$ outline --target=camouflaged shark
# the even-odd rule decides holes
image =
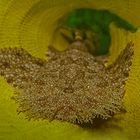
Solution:
[[[132,42],[128,43],[125,48],[121,53],[114,63],[108,66],[109,67],[105,66],[104,60],[100,57],[90,54],[85,46],[84,41],[78,35],[70,46],[64,51],[58,51],[51,47],[48,51],[47,54],[48,59],[44,60],[39,58],[34,57],[22,48],[0,48],[0,75],[4,77],[10,85],[16,88],[16,92],[13,98],[19,105],[18,110],[17,108],[18,113],[22,112],[26,114],[29,119],[37,119],[60,120],[69,122],[74,123],[93,123],[94,118],[101,117],[99,118],[106,119],[111,118],[115,114],[120,113],[123,106],[123,99],[125,92],[125,84],[128,78],[132,59],[134,51]]]

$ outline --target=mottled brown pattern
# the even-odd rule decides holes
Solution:
[[[110,118],[115,114],[119,112],[123,106],[122,100],[125,92],[124,86],[127,79],[131,64],[133,53],[133,43],[128,43],[126,47],[115,62],[111,66],[107,67],[104,66],[104,60],[98,57],[89,54],[84,45],[81,41],[76,41],[72,43],[66,51],[60,52],[54,51],[53,49],[49,50],[48,61],[39,59],[32,56],[22,48],[4,48],[0,49],[0,73],[7,81],[9,83],[18,89],[19,92],[14,95],[14,98],[19,104],[18,112],[25,112],[29,119],[48,119],[52,120],[55,119],[72,122],[73,123],[81,123],[92,122],[95,117],[100,117],[104,119]]]

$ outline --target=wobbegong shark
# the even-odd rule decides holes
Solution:
[[[43,119],[52,120],[58,120],[65,121],[73,123],[93,123],[94,118],[100,118],[105,119],[112,118],[116,114],[121,113],[123,106],[123,99],[125,92],[125,84],[128,78],[131,64],[134,52],[134,44],[131,42],[127,44],[125,48],[120,54],[114,63],[108,66],[105,66],[104,62],[105,61],[98,56],[95,56],[90,53],[85,45],[84,39],[78,30],[75,34],[75,39],[68,47],[65,51],[59,51],[50,46],[47,52],[47,59],[42,59],[34,57],[23,48],[0,48],[0,75],[4,77],[9,84],[15,88],[15,93],[12,98],[19,104],[17,111],[19,113],[24,113],[28,119],[39,120],[37,119],[45,120]]]

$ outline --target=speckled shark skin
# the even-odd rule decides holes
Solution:
[[[120,112],[123,106],[123,102],[122,100],[125,93],[125,89],[124,88],[126,80],[127,80],[131,64],[133,53],[133,45],[131,42],[127,44],[126,48],[122,51],[120,55],[113,64],[108,67],[104,66],[104,61],[95,56],[91,55],[86,49],[83,42],[81,40],[77,40],[71,44],[68,49],[62,52],[57,51],[54,49],[49,49],[48,54],[48,59],[44,60],[31,56],[28,52],[21,48],[0,48],[0,75],[6,79],[8,83],[15,87],[17,91],[13,98],[19,105],[18,112],[24,112],[29,119],[45,119],[54,120],[54,119],[76,123],[82,123],[93,122],[94,118],[99,117],[106,119],[110,118],[115,114]]]

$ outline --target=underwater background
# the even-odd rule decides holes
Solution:
[[[140,42],[140,32],[138,29],[136,33],[131,33],[122,29],[118,28],[111,23],[111,33],[112,41],[110,51],[111,56],[109,62],[112,63],[116,58],[119,54],[121,50],[123,50],[127,43],[131,41],[134,42],[134,56],[131,69],[130,74],[128,81],[126,85],[126,92],[124,98],[124,105],[127,112],[117,115],[112,119],[102,124],[97,127],[89,127],[83,126],[83,127],[65,122],[62,122],[55,120],[51,122],[47,121],[29,121],[25,118],[24,114],[17,115],[16,109],[18,105],[14,102],[11,98],[14,92],[14,88],[8,85],[5,79],[0,76],[0,140],[59,140],[95,140],[127,140],[131,139],[138,140],[140,139],[140,88],[139,84],[140,82],[140,50],[139,46]],[[45,58],[45,53],[47,50],[47,46],[51,44],[52,45],[61,50],[63,50],[68,44],[62,37],[59,32],[57,28],[59,27],[60,23],[59,19],[64,15],[70,11],[77,8],[83,8],[106,9],[116,14],[125,19],[134,25],[139,27],[140,23],[139,12],[140,14],[140,0],[113,0],[115,1],[107,0],[82,0],[84,1],[76,0],[58,0],[60,1],[52,0],[0,0],[0,47],[21,47],[25,49],[34,56],[41,58]]]

